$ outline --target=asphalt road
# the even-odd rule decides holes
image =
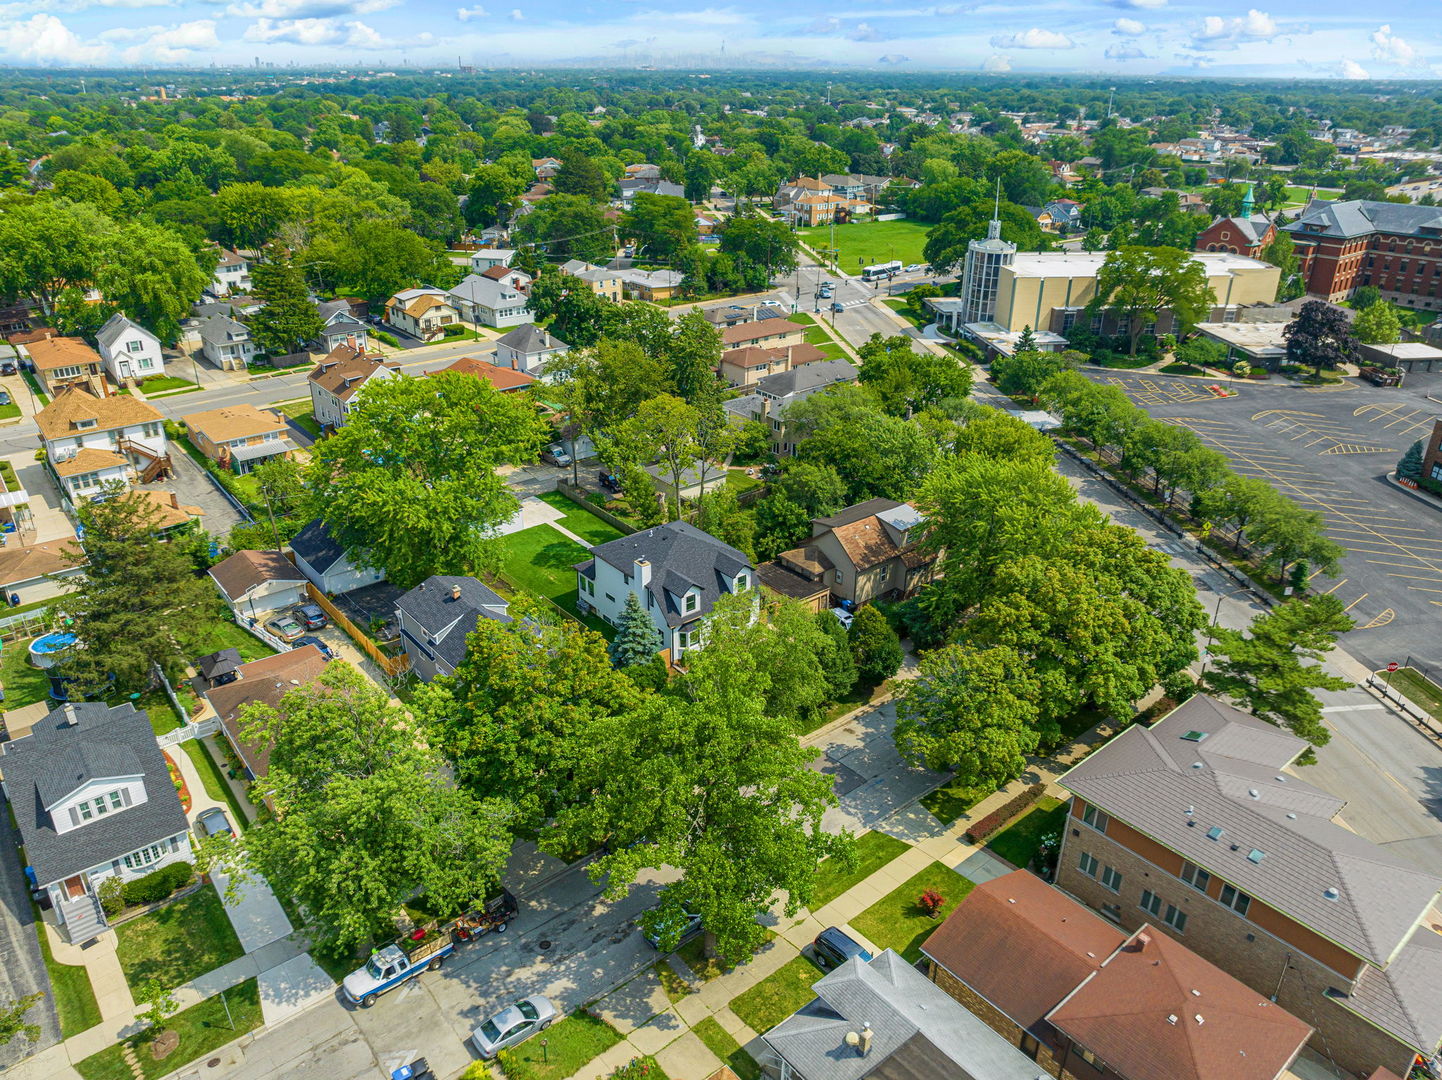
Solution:
[[[0,818],[0,1002],[7,1004],[35,992],[46,992],[44,997],[26,1013],[26,1021],[41,1027],[40,1038],[33,1044],[21,1035],[0,1048],[0,1071],[5,1069],[26,1057],[59,1041],[59,1024],[39,946],[33,911],[19,857],[19,838],[7,817]]]
[[[1156,418],[1192,429],[1205,443],[1227,454],[1237,472],[1264,479],[1307,508],[1322,512],[1329,535],[1348,551],[1337,577],[1316,576],[1311,588],[1337,595],[1357,624],[1343,639],[1348,649],[1375,669],[1393,660],[1405,663],[1409,656],[1434,667],[1442,663],[1442,642],[1434,630],[1442,610],[1442,537],[1438,537],[1439,507],[1388,483],[1385,476],[1413,441],[1429,432],[1439,407],[1426,394],[1442,394],[1442,373],[1411,376],[1405,389],[1382,389],[1348,379],[1340,387],[1306,388],[1274,383],[1226,384],[1237,396],[1221,398],[1211,393],[1205,380],[1090,369],[1087,373],[1099,382],[1118,386]]]

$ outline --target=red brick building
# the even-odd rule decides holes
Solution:
[[[1218,218],[1199,234],[1195,246],[1196,251],[1229,252],[1257,259],[1276,234],[1276,225],[1264,216],[1258,215],[1250,217],[1239,216]]]
[[[1282,227],[1293,236],[1307,294],[1336,302],[1348,298],[1358,286],[1375,285],[1390,302],[1427,310],[1442,310],[1442,208],[1361,200],[1341,201],[1312,200],[1297,220]]]

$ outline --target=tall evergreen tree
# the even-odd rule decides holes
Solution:
[[[1397,464],[1396,473],[1399,478],[1408,479],[1415,481],[1420,479],[1422,475],[1423,457],[1423,440],[1417,440],[1411,445]]]
[[[612,664],[617,668],[624,668],[647,662],[656,654],[660,646],[659,635],[652,620],[641,606],[635,593],[629,593],[625,604],[616,636],[609,646],[609,654]]]
[[[254,294],[264,305],[250,320],[253,339],[262,351],[273,356],[284,355],[302,348],[305,343],[319,336],[324,326],[316,306],[311,300],[302,274],[282,252],[271,250],[267,261],[258,264],[253,268]]]
[[[815,613],[815,619],[822,632],[831,643],[831,649],[820,650],[819,656],[827,681],[829,698],[834,701],[842,700],[853,688],[857,679],[857,671],[846,629],[830,610]]]

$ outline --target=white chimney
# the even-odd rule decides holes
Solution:
[[[864,1023],[863,1028],[859,1035],[858,1048],[858,1055],[864,1057],[868,1054],[872,1039],[872,1030],[869,1023]]]
[[[637,588],[642,589],[648,587],[651,579],[651,566],[648,560],[644,558],[634,560],[633,569],[633,575]]]

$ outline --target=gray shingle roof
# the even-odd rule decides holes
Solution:
[[[1036,1080],[1044,1075],[1034,1062],[890,949],[866,963],[854,958],[820,979],[813,987],[818,997],[765,1034],[762,1038],[803,1076],[831,1080],[862,1080],[866,1077],[927,1080]],[[872,1029],[871,1049],[864,1058],[844,1042],[847,1033],[860,1030],[865,1023]]]
[[[1281,770],[1307,747],[1304,741],[1207,696],[1198,695],[1149,728],[1130,727],[1063,776],[1059,784],[1215,875],[1366,960],[1384,966],[1442,887],[1441,881],[1330,820],[1344,805],[1339,799]],[[1200,742],[1183,736],[1202,733]]]
[[[508,624],[512,620],[507,613],[508,602],[474,577],[433,575],[396,601],[397,609],[426,633],[427,639],[415,641],[418,646],[441,658],[454,670],[465,658],[466,638],[483,617]],[[453,590],[459,587],[460,597],[454,598]]]
[[[109,350],[119,338],[131,332],[136,332],[155,341],[155,336],[143,327],[117,312],[108,319],[96,333],[97,344],[104,349]]]
[[[847,360],[833,360],[814,361],[789,370],[766,376],[756,382],[756,390],[760,393],[781,397],[808,392],[836,383],[856,381],[858,374],[858,369]]]
[[[1320,235],[1335,237],[1355,237],[1377,232],[1416,234],[1424,230],[1434,235],[1442,234],[1442,208],[1364,200],[1337,201],[1313,200],[1304,209],[1296,221],[1283,227],[1297,236]]]
[[[497,344],[506,346],[519,353],[530,354],[553,349],[566,349],[568,345],[533,323],[525,323],[514,328],[497,339]]]
[[[1401,1037],[1425,1057],[1433,1056],[1442,1037],[1442,936],[1420,926],[1408,943],[1384,970],[1365,967],[1351,996],[1336,1000],[1385,1030]]]
[[[206,342],[219,345],[250,340],[250,331],[245,325],[224,315],[215,314],[207,317],[200,322],[199,331],[201,338]]]
[[[3,772],[29,861],[42,887],[154,843],[187,830],[187,821],[146,713],[128,704],[112,707],[94,701],[58,707],[34,725],[29,736],[4,744]],[[57,833],[46,807],[92,778],[132,776],[143,773],[146,801],[99,817],[65,833]],[[74,716],[80,720],[74,727],[68,721]]]
[[[730,592],[727,584],[745,569],[754,573],[754,568],[743,553],[685,522],[672,522],[661,526],[614,540],[590,549],[592,555],[627,573],[631,573],[636,560],[644,558],[651,564],[651,583],[648,590],[655,599],[669,626],[676,626],[704,617],[720,596]],[[682,613],[675,596],[689,591],[693,587],[700,588],[700,597],[696,611]]]
[[[345,556],[345,551],[333,537],[322,520],[316,519],[309,523],[291,542],[291,550],[318,573],[325,573]]]

